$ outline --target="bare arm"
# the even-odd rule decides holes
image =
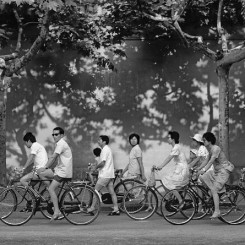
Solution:
[[[195,166],[200,160],[200,157],[197,157],[189,163],[189,167],[191,168]]]
[[[96,168],[96,169],[103,168],[106,162],[107,161],[103,161],[97,165]]]
[[[156,168],[161,169],[166,165],[173,159],[174,155],[169,155],[164,161],[164,162]]]
[[[127,164],[127,165],[124,169],[121,174],[122,176],[126,173],[124,172],[127,172],[129,164]]]
[[[208,162],[208,158],[205,162],[204,160],[204,163],[206,162],[207,162],[206,166],[205,164],[202,165],[204,166],[201,165],[198,170],[201,171],[203,168],[203,173],[205,173],[211,166],[214,162],[216,158],[215,156],[211,156]]]
[[[47,168],[51,167],[56,160],[59,155],[60,154],[54,153],[49,159],[45,167]]]
[[[23,168],[23,170],[27,168],[29,166],[34,162],[35,155],[34,154],[30,154]]]
[[[147,180],[145,176],[144,168],[142,160],[142,157],[137,157],[139,158],[136,158],[139,164],[141,175],[142,180],[145,181]]]

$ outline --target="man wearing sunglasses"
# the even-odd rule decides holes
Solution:
[[[54,205],[54,214],[51,220],[55,220],[62,216],[62,215],[59,209],[57,196],[56,194],[56,190],[62,181],[66,179],[71,179],[72,177],[72,168],[73,162],[71,149],[70,148],[66,141],[63,139],[64,135],[64,131],[61,127],[57,127],[53,129],[53,133],[52,135],[56,144],[56,146],[53,154],[49,159],[45,167],[45,168],[38,170],[40,178],[44,179],[48,179],[53,178],[53,179],[48,189],[50,194],[51,199]],[[58,162],[54,169],[55,170],[50,169],[50,168],[56,161],[57,160],[58,160]]]

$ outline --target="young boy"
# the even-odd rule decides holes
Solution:
[[[97,181],[98,172],[96,168],[97,164],[100,163],[100,157],[101,149],[99,148],[95,148],[94,150],[93,148],[93,153],[95,157],[95,162],[93,163],[89,163],[88,166],[88,171],[89,169],[88,174],[89,180],[94,187],[96,181]]]

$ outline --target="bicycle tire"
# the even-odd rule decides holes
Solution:
[[[82,184],[72,185],[71,189],[66,190],[61,197],[60,206],[61,211],[66,219],[71,223],[75,225],[86,225],[91,223],[98,217],[100,210],[100,199],[98,195],[94,190],[94,189],[87,185]],[[87,209],[92,206],[92,202],[94,202],[94,206],[95,208],[93,212],[93,214],[87,212]]]
[[[208,193],[204,186],[200,185],[190,185],[189,189],[191,193],[192,193],[196,200],[196,212],[192,219],[194,220],[198,220],[203,219],[209,212],[210,214],[210,201],[213,202],[212,199]]]
[[[160,204],[161,206],[161,201],[166,192],[166,190],[163,185],[159,185],[161,186],[156,187],[156,191],[155,192],[157,196],[158,200],[158,206],[156,210],[156,213],[160,216],[162,216],[161,208]]]
[[[218,218],[225,223],[232,225],[237,225],[241,224],[245,222],[245,192],[238,189],[231,189],[221,195],[220,200],[220,205],[221,217]]]
[[[14,192],[16,197],[16,201],[14,210],[8,216],[3,218],[1,216],[1,221],[6,224],[12,226],[19,226],[24,224],[28,222],[32,217],[34,213],[36,206],[36,201],[35,197],[31,191],[25,187],[21,186],[16,186],[11,188]]]
[[[38,204],[37,209],[39,209],[43,216],[48,219],[51,219],[53,214],[54,214],[53,208],[53,204],[49,193],[47,189],[45,188],[41,191],[40,196],[41,194],[42,198],[39,199],[39,203]],[[46,200],[44,202],[42,199],[43,198]]]
[[[161,210],[163,218],[170,223],[174,225],[182,225],[187,223],[192,219],[196,212],[196,203],[195,198],[191,192],[187,189],[188,190],[180,190],[174,189],[176,190],[171,190],[167,192],[164,196],[161,201]],[[180,208],[181,204],[176,196],[177,194],[178,192],[182,199],[184,207]]]
[[[151,217],[155,212],[158,206],[158,201],[157,196],[153,190],[149,187],[145,185],[139,185],[134,187],[127,191],[127,192],[124,196],[123,200],[124,210],[127,215],[134,220],[140,221],[141,220],[145,220]],[[150,211],[148,208],[151,207]]]
[[[8,188],[7,189],[1,190],[0,197],[0,215],[1,219],[5,219],[6,218],[13,213],[16,208],[17,200],[16,196],[13,190]]]
[[[124,196],[126,192],[137,184],[137,185],[144,184],[141,181],[133,179],[125,179],[118,183],[114,188],[115,193],[117,197],[119,211],[124,212],[123,199]]]

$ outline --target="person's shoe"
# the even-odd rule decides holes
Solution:
[[[57,220],[63,216],[61,212],[58,213],[53,215],[51,219],[50,218],[50,222],[55,221],[53,220]]]
[[[149,206],[145,211],[146,212],[150,212],[154,209],[153,208]]]
[[[120,211],[118,209],[117,211],[113,211],[108,214],[108,216],[119,216],[120,215]]]
[[[221,215],[220,211],[218,212],[215,211],[211,217],[209,218],[212,219],[219,218]]]
[[[91,208],[91,207],[87,209],[86,213],[91,214],[89,215],[94,215],[94,212],[95,208]]]

